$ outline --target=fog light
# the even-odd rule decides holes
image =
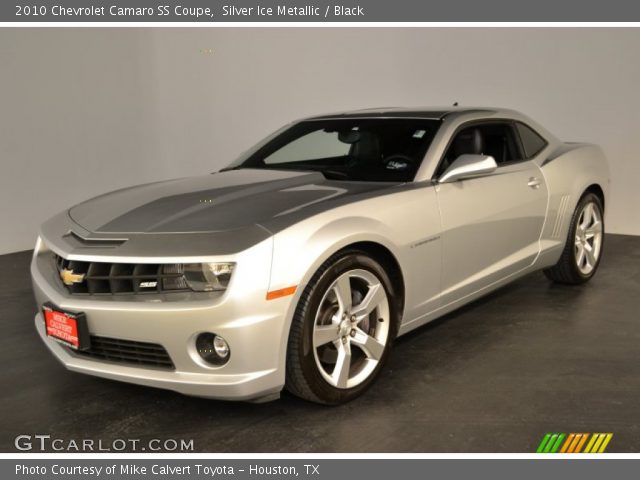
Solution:
[[[230,354],[230,347],[223,337],[210,333],[201,333],[196,340],[196,349],[201,358],[211,365],[219,366],[224,364],[228,361]]]
[[[217,355],[221,358],[226,358],[229,354],[229,347],[225,339],[221,337],[216,335],[214,338],[213,343],[214,349]]]

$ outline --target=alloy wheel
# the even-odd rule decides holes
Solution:
[[[330,285],[320,302],[315,318],[313,334],[313,348],[316,365],[323,378],[332,386],[342,389],[352,388],[360,384],[370,376],[381,360],[389,339],[390,323],[389,301],[384,287],[378,278],[368,270],[354,269],[343,273]]]
[[[602,220],[600,211],[594,202],[589,202],[584,207],[578,219],[575,235],[575,260],[579,271],[584,275],[588,275],[593,271],[597,264],[601,252],[602,242]]]

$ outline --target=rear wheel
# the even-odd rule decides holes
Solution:
[[[547,277],[556,282],[571,284],[579,284],[588,281],[596,272],[600,262],[604,240],[604,229],[603,210],[601,200],[595,194],[587,193],[580,200],[573,215],[565,248],[560,259],[556,265],[544,271]]]
[[[373,381],[380,371],[389,353],[398,325],[398,311],[393,288],[388,275],[380,264],[361,251],[345,251],[330,258],[314,275],[299,302],[291,329],[287,354],[287,369],[286,388],[294,394],[308,400],[326,404],[337,404],[349,401],[361,394]]]

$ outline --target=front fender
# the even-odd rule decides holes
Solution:
[[[314,274],[333,254],[350,245],[361,242],[371,242],[381,245],[391,252],[400,266],[405,282],[405,321],[419,310],[425,310],[432,305],[424,301],[424,297],[436,299],[440,289],[441,256],[440,233],[441,225],[434,188],[416,188],[393,195],[367,200],[363,203],[347,205],[327,211],[304,220],[274,235],[271,275],[269,291],[296,286],[295,294],[272,301],[288,302],[285,327],[288,331],[301,295]],[[283,335],[281,352],[283,364],[286,359],[287,336]]]
[[[299,290],[303,289],[317,269],[334,253],[351,244],[364,241],[379,243],[392,252],[397,252],[398,246],[390,239],[393,233],[389,227],[380,221],[369,218],[359,217],[347,217],[334,220],[322,226],[316,230],[299,228],[282,232],[274,236],[273,266],[271,275],[270,290],[275,290],[290,286],[297,285]]]

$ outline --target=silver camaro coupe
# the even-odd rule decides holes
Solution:
[[[395,338],[532,271],[542,269],[552,281],[579,285],[595,275],[603,249],[605,208],[609,184],[608,166],[600,147],[583,143],[563,143],[537,123],[514,110],[452,107],[442,108],[364,110],[308,118],[283,127],[218,173],[136,186],[99,196],[52,217],[41,228],[31,267],[35,296],[40,310],[35,319],[36,328],[48,348],[69,370],[209,398],[263,401],[277,398],[283,388],[307,400],[335,405],[356,398],[376,379],[389,355]]]

